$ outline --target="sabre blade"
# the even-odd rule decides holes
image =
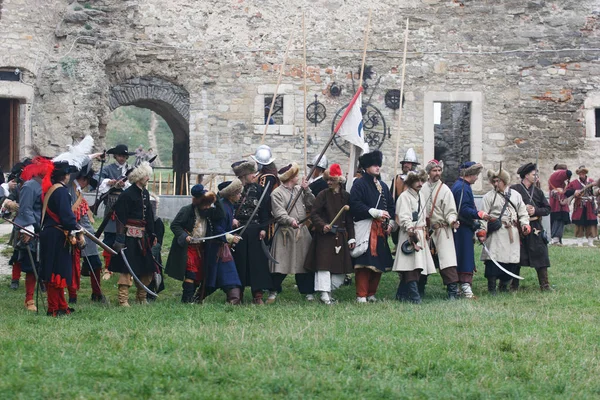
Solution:
[[[485,243],[482,243],[483,248],[487,253],[491,261],[501,270],[510,276],[517,279],[521,280],[525,279],[524,278],[509,271],[503,267],[492,257],[491,253],[487,247]]]

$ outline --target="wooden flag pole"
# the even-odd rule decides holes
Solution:
[[[177,175],[175,170],[173,173],[173,195],[177,195],[176,186],[176,179]]]
[[[302,19],[303,41],[303,49],[304,61],[303,65],[304,77],[304,106],[303,110],[306,110],[302,113],[305,113],[307,108],[307,66],[306,43],[305,16],[305,15],[303,10]],[[308,162],[307,155],[307,120],[306,115],[303,116],[304,128],[304,176],[307,177],[307,166]]]
[[[352,144],[350,146],[350,151],[349,164],[347,176],[346,189],[349,193],[352,186],[356,168],[356,146]],[[368,45],[368,39],[370,30],[372,10],[370,8],[368,18],[364,39],[363,53],[361,67],[359,82],[358,88],[362,88],[363,80],[365,66],[367,49]]]
[[[162,194],[162,172],[159,172],[159,182],[158,193],[160,197]]]
[[[264,144],[267,131],[269,124],[270,119],[272,115],[274,106],[278,92],[279,87],[281,82],[283,73],[284,71],[288,56],[289,49],[290,49],[293,37],[293,27],[291,33],[290,31],[290,36],[288,41],[286,50],[284,56],[279,75],[276,85],[268,115],[265,122],[265,127],[260,144]],[[292,26],[292,27],[296,26],[297,15]]]
[[[399,103],[400,107],[399,109],[397,138],[396,142],[394,175],[392,193],[392,198],[395,198],[396,192],[396,183],[398,168],[399,158],[400,136],[402,121],[402,113],[403,109],[402,105],[404,89],[406,64],[407,48],[409,28],[409,18],[407,18],[406,23],[405,35],[404,40],[404,45],[403,62],[401,78],[400,98]]]

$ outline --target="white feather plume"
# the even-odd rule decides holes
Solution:
[[[80,169],[89,162],[89,155],[91,152],[94,144],[94,140],[92,136],[88,135],[81,141],[77,144],[68,146],[68,151],[61,154],[54,158],[52,161],[56,162],[61,161],[65,161],[69,163],[69,165],[74,166]]]

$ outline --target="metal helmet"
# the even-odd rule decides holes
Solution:
[[[257,148],[257,149],[254,155],[250,157],[259,164],[262,165],[267,165],[273,162],[275,159],[272,155],[272,153],[270,147],[266,145],[262,145]]]
[[[415,150],[413,148],[409,148],[406,152],[404,158],[401,162],[401,163],[405,163],[407,162],[419,165],[418,158],[417,158]]]
[[[326,155],[323,155],[319,161],[316,165],[316,166],[325,170],[328,166],[328,161]],[[308,167],[311,168],[314,166],[319,156],[318,155],[314,157],[311,163],[307,164]]]

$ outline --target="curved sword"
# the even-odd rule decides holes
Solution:
[[[485,243],[482,243],[483,248],[487,253],[490,260],[501,270],[510,276],[517,279],[521,280],[525,279],[524,278],[509,271],[500,265],[492,256],[490,251]]]
[[[197,244],[207,240],[213,239],[227,235],[238,231],[242,229],[243,229],[243,227],[239,227],[237,228],[232,230],[224,233],[207,237],[197,238],[192,237],[190,243],[195,244]]]
[[[127,248],[125,248],[120,251],[120,254],[126,266],[133,278],[135,282],[143,288],[146,292],[147,293],[153,296],[158,297],[158,294],[157,294],[144,285],[133,271],[125,254],[125,249]]]

